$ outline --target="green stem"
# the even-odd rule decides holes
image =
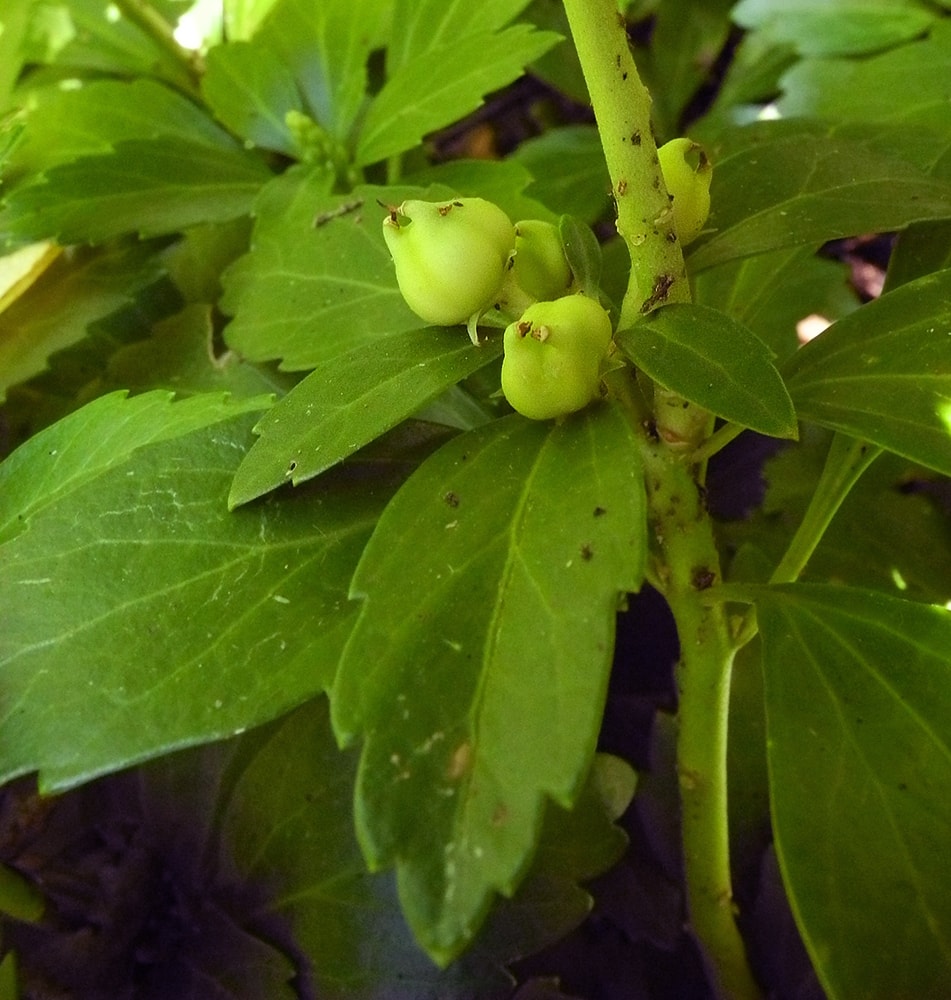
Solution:
[[[746,429],[742,424],[726,423],[704,440],[691,456],[691,461],[695,463],[705,462],[738,437]]]
[[[721,570],[710,517],[703,506],[699,481],[703,466],[684,460],[711,431],[712,417],[658,386],[653,387],[653,419],[659,438],[646,437],[643,398],[635,390],[627,368],[610,380],[612,395],[628,413],[641,438],[652,524],[660,551],[651,576],[663,591],[675,617],[680,642],[678,768],[681,781],[682,831],[688,909],[692,927],[706,950],[718,995],[726,1000],[759,1000],[761,994],[748,965],[744,944],[734,919],[729,851],[727,796],[727,717],[734,646],[724,605],[703,603],[702,592],[721,580]],[[632,328],[644,314],[671,301],[690,301],[690,289],[659,162],[650,117],[651,97],[638,76],[616,0],[564,0],[565,10],[591,98],[617,206],[617,228],[631,255],[631,273],[620,316],[620,328]]]
[[[564,0],[564,6],[595,114],[617,206],[617,229],[629,249],[632,264],[627,293],[621,306],[620,329],[632,327],[640,315],[668,302],[691,300],[681,247],[674,231],[670,202],[659,163],[650,117],[651,97],[640,79],[628,45],[626,31],[615,0]]]
[[[163,16],[151,6],[148,0],[115,0],[116,7],[126,18],[137,26],[149,37],[184,70],[191,88],[197,92],[197,85],[204,71],[203,62],[199,53],[188,51],[175,40],[173,28]]]
[[[840,506],[859,478],[881,453],[882,449],[836,432],[829,449],[824,468],[805,514],[781,561],[770,578],[770,583],[793,582],[800,576]]]
[[[656,572],[677,625],[680,650],[677,679],[679,693],[677,759],[681,804],[681,827],[688,912],[692,928],[706,953],[717,996],[726,1000],[759,1000],[762,994],[749,968],[745,947],[735,921],[729,846],[727,767],[728,721],[731,674],[735,649],[725,604],[705,602],[706,591],[721,581],[720,562],[711,520],[704,507],[699,487],[688,467],[659,442],[645,442],[641,449],[648,481],[651,519],[665,565]]]

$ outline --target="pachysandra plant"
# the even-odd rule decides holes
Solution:
[[[468,1000],[616,992],[641,998],[940,1000],[951,997],[951,550],[948,503],[951,462],[951,198],[948,3],[822,4],[688,2],[371,0],[228,0],[195,8],[221,12],[199,51],[181,47],[183,0],[58,0],[4,0],[0,5],[0,863],[0,997],[215,995],[254,1000]],[[883,290],[851,288],[841,239],[876,232],[889,255]],[[803,345],[796,323],[816,312],[831,325]],[[597,907],[596,932],[563,938]],[[460,144],[489,158],[445,158]]]

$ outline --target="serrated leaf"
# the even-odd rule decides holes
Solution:
[[[590,763],[603,706],[619,594],[640,587],[646,551],[644,487],[631,429],[621,414],[606,404],[555,425],[509,417],[455,438],[422,465],[387,508],[355,574],[351,590],[366,599],[338,672],[332,699],[334,726],[342,740],[365,734],[357,797],[358,833],[370,866],[397,865],[402,905],[418,939],[434,957],[445,962],[461,950],[484,916],[494,892],[512,893],[534,849],[545,797],[570,806]]]
[[[85,158],[52,168],[38,182],[17,188],[8,198],[0,219],[12,235],[23,239],[57,238],[64,243],[99,243],[127,232],[145,236],[173,233],[200,223],[225,221],[250,213],[256,194],[271,174],[260,160],[236,147],[229,151],[183,140],[162,138],[155,140],[130,140],[116,144],[113,153]]]
[[[770,349],[745,327],[724,313],[706,306],[686,304],[671,304],[642,319],[635,327],[617,334],[616,339],[623,352],[643,371],[669,390],[725,419],[771,436],[793,438],[797,436],[796,414],[782,378],[773,363]]]
[[[815,246],[834,238],[900,229],[915,221],[951,217],[951,184],[933,180],[913,164],[878,151],[885,138],[880,131],[869,141],[836,134],[831,128],[820,131],[813,125],[790,122],[761,123],[738,134],[750,136],[748,145],[715,162],[711,213],[707,228],[714,234],[698,242],[688,255],[688,266],[694,271],[757,253],[807,244]]]
[[[291,170],[264,187],[254,209],[257,219],[251,253],[237,261],[224,276],[225,293],[221,307],[235,317],[224,333],[228,345],[254,362],[282,358],[282,369],[307,370],[385,335],[419,328],[420,321],[404,302],[381,230],[385,211],[376,202],[398,204],[408,197],[436,198],[453,195],[446,190],[360,186],[350,195],[329,195],[329,180],[323,174],[300,168]]]
[[[269,404],[264,396],[234,404],[223,393],[211,394],[172,404],[173,395],[168,392],[152,392],[128,399],[122,391],[97,398],[67,418],[35,435],[0,464],[0,542],[8,541],[27,528],[32,518],[49,505],[64,500],[76,489],[128,461],[136,450],[149,445],[187,435],[202,428],[248,412],[260,411]]]
[[[206,58],[206,72],[202,79],[202,94],[217,117],[237,134],[254,145],[279,151],[291,156],[296,155],[296,148],[285,123],[285,115],[289,110],[303,111],[303,104],[294,77],[276,53],[262,45],[250,42],[233,42],[211,48]]]
[[[254,883],[277,888],[267,908],[290,926],[295,942],[308,958],[317,994],[326,1000],[473,1000],[473,996],[503,1000],[511,994],[514,980],[505,965],[540,949],[573,928],[590,908],[590,899],[576,882],[599,873],[616,859],[625,839],[598,804],[590,783],[572,814],[550,807],[536,860],[516,898],[500,905],[490,917],[477,946],[447,969],[438,969],[414,942],[401,915],[392,876],[368,875],[353,832],[352,791],[357,762],[353,753],[341,753],[334,744],[324,701],[316,699],[273,726],[242,737],[246,764],[222,806],[222,850]]]
[[[478,4],[448,4],[443,0],[397,0],[394,12],[392,33],[388,41],[386,62],[388,75],[392,75],[401,65],[426,52],[455,43],[470,34],[499,30],[521,13],[529,4],[530,0],[486,0]]]
[[[377,0],[323,0],[318,5],[309,0],[278,0],[256,36],[256,40],[274,52],[296,80],[311,116],[336,139],[346,141],[365,100],[368,61],[371,50],[382,42],[387,20],[387,5]]]
[[[31,108],[25,135],[11,160],[10,179],[41,172],[53,166],[88,156],[106,154],[119,142],[167,137],[229,150],[234,148],[234,140],[203,111],[176,91],[153,80],[139,78],[129,82],[114,80],[92,80],[73,90],[43,90],[34,99],[36,106]]]
[[[83,453],[101,456],[116,425],[114,399],[91,413],[81,411],[21,446],[6,486],[32,504],[28,529],[6,541],[2,548],[0,676],[4,693],[0,769],[3,779],[38,769],[43,789],[61,788],[179,747],[224,737],[276,716],[318,692],[329,682],[356,609],[347,604],[345,587],[390,486],[379,472],[373,489],[364,480],[325,482],[320,495],[228,513],[225,503],[228,486],[249,434],[250,417],[224,419],[168,441],[152,423],[153,444],[137,448],[120,462],[103,462],[94,472],[78,471]],[[75,470],[67,489],[57,486],[64,460]],[[36,498],[28,485],[36,480],[52,484]]]
[[[746,29],[768,29],[772,38],[781,43],[793,44],[802,56],[860,55],[908,41],[923,33],[934,21],[936,15],[910,0],[792,0],[742,0],[733,7],[732,16],[736,23]]]
[[[951,689],[948,684],[951,611],[848,588],[802,584],[754,589],[763,644],[773,825],[784,880],[815,968],[830,998],[941,996],[951,981],[951,891],[947,863],[947,832],[951,825]]]
[[[59,256],[25,294],[21,296],[0,314],[0,399],[5,398],[6,390],[44,371],[52,355],[82,340],[92,324],[130,304],[139,292],[158,277],[158,266],[149,248],[124,247],[99,253],[77,253]]]
[[[951,273],[948,269],[903,285],[844,318],[802,348],[784,368],[786,384],[801,418],[872,442],[940,472],[951,473]]]
[[[428,328],[381,339],[378,343],[361,347],[318,367],[277,404],[254,429],[260,436],[238,468],[229,498],[231,507],[241,505],[287,482],[299,485],[339,462],[395,426],[445,390],[499,356],[502,344],[498,337],[475,348],[461,329]]]
[[[551,33],[536,31],[528,25],[515,25],[500,32],[480,32],[424,52],[405,64],[391,76],[369,107],[357,144],[356,161],[358,165],[368,165],[413,148],[427,135],[441,127],[451,124],[477,108],[486,94],[510,83],[521,75],[526,65],[556,44],[560,37]]]
[[[293,379],[265,367],[251,364],[232,352],[216,353],[215,322],[212,306],[196,303],[156,324],[149,338],[120,347],[109,359],[106,374],[101,381],[106,386],[138,393],[160,388],[174,391],[178,398],[216,392],[225,392],[242,399],[263,394],[284,395],[293,387]]]

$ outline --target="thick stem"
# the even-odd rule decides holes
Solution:
[[[683,458],[709,434],[711,418],[658,387],[654,387],[654,416],[660,440],[644,439],[642,403],[629,382],[624,392],[625,372],[618,372],[611,392],[641,433],[651,518],[659,550],[652,577],[665,593],[675,618],[681,645],[678,756],[681,791],[685,875],[690,923],[706,951],[717,993],[724,1000],[759,1000],[761,994],[749,968],[742,939],[734,919],[729,852],[726,755],[729,690],[734,648],[723,604],[704,604],[702,593],[722,579],[711,519],[702,505],[699,468]],[[593,106],[617,206],[617,228],[631,255],[631,273],[620,316],[620,328],[631,328],[644,313],[672,301],[690,301],[690,291],[650,121],[651,98],[639,78],[615,0],[563,0]]]
[[[575,46],[580,59],[599,130],[617,207],[617,230],[628,246],[632,265],[627,293],[621,308],[620,328],[631,328],[641,314],[666,303],[691,299],[681,248],[673,227],[673,214],[656,151],[656,144],[650,121],[651,97],[640,79],[628,46],[626,31],[615,0],[563,0]]]
[[[750,971],[743,941],[736,925],[729,852],[727,764],[729,694],[735,646],[724,604],[704,602],[705,592],[720,582],[720,563],[711,521],[690,468],[659,443],[646,443],[641,450],[648,479],[652,524],[664,564],[656,572],[676,622],[681,651],[677,674],[679,696],[677,758],[681,803],[681,824],[688,911],[692,928],[705,951],[717,995],[725,1000],[757,1000],[762,994]]]

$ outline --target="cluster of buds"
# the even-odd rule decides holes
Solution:
[[[601,396],[601,380],[612,344],[612,321],[598,300],[578,291],[557,226],[542,220],[511,221],[501,207],[481,198],[462,198],[441,202],[408,199],[398,206],[388,206],[382,233],[395,265],[398,286],[407,305],[426,323],[445,326],[466,325],[474,344],[479,344],[477,326],[488,313],[496,326],[511,319],[503,336],[502,391],[513,409],[535,420],[558,418],[582,409]],[[671,199],[675,231],[684,245],[700,234],[709,212],[710,165],[699,146],[686,139],[674,139],[657,152]]]

